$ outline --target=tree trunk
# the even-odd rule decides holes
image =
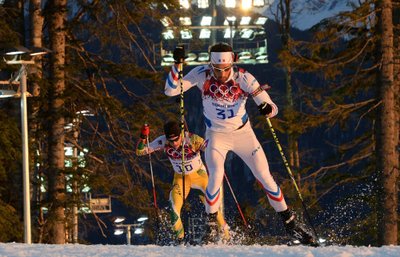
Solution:
[[[42,34],[44,18],[43,18],[41,10],[41,0],[30,0],[30,13],[31,17],[30,21],[31,27],[31,42],[30,42],[33,47],[42,47]],[[35,82],[32,86],[31,92],[33,96],[38,96],[40,91],[39,84]],[[37,71],[36,75],[40,78],[42,77],[41,71],[41,67]],[[41,61],[42,60],[36,60],[36,63],[41,66]]]
[[[36,211],[35,215],[37,219],[37,233],[38,235],[37,242],[42,244],[43,232],[43,225],[44,223],[42,209],[40,208],[41,202],[41,186],[42,184],[40,170],[43,166],[39,162],[37,152],[41,153],[38,140],[39,137],[37,136],[39,124],[37,118],[40,107],[36,101],[30,104],[30,120],[29,124],[30,138],[30,144],[34,150],[29,152],[31,153],[30,160],[32,160],[30,167],[31,169],[30,174],[35,174],[31,177],[32,185],[34,207]],[[30,45],[34,47],[42,47],[42,34],[44,18],[41,11],[41,0],[30,0],[29,8],[30,20]],[[43,68],[41,56],[37,56],[35,61],[37,69],[33,79],[31,79],[31,86],[28,91],[35,97],[39,96],[40,90],[40,86],[38,82],[42,79],[42,68]]]
[[[396,100],[397,100],[396,105],[395,113],[397,116],[397,124],[398,128],[397,128],[399,140],[397,144],[398,145],[397,150],[399,158],[399,168],[400,164],[400,5],[396,5],[393,9],[393,21],[395,29],[394,30],[394,50],[394,84]],[[398,182],[400,170],[399,169],[398,167],[397,171],[397,180]]]
[[[285,64],[283,68],[285,73],[286,95],[286,100],[285,117],[287,118],[288,152],[288,157],[289,165],[299,171],[300,165],[298,147],[297,136],[294,131],[295,122],[293,114],[294,112],[293,94],[292,83],[292,69],[290,64]],[[280,18],[281,18],[280,25],[281,36],[282,46],[283,51],[290,51],[289,38],[290,40],[291,12],[291,0],[280,0],[279,6]],[[300,184],[300,174],[298,174],[297,179]]]
[[[394,47],[393,40],[392,4],[391,0],[378,1],[381,12],[379,19],[380,40],[380,46],[381,68],[379,76],[379,84],[381,105],[380,106],[378,115],[379,119],[377,134],[377,165],[380,176],[381,190],[379,203],[381,205],[379,209],[380,213],[378,223],[378,243],[382,245],[397,245],[397,227],[398,217],[397,212],[398,200],[397,183],[399,160],[397,148],[399,140],[399,128],[397,120],[396,107],[396,97],[398,97],[394,82],[393,47]]]
[[[52,52],[50,63],[50,81],[51,85],[49,91],[49,114],[50,119],[48,141],[48,170],[49,204],[50,202],[48,221],[47,219],[49,238],[49,243],[61,244],[65,244],[65,215],[64,211],[65,203],[65,185],[64,162],[64,122],[63,112],[64,106],[63,94],[65,87],[65,73],[64,69],[65,59],[65,27],[64,22],[66,18],[66,0],[55,0],[50,2],[48,8],[49,18],[49,29],[50,45]]]

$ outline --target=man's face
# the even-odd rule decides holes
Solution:
[[[211,64],[211,66],[213,69],[214,77],[219,81],[217,82],[223,83],[227,81],[231,73],[232,64],[228,63],[226,64]]]
[[[175,149],[177,149],[181,144],[182,142],[180,134],[176,139],[172,140],[168,140],[169,144]]]

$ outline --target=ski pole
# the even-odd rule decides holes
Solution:
[[[180,90],[180,115],[181,135],[181,149],[182,163],[181,167],[182,177],[182,182],[183,190],[182,188],[183,196],[183,207],[185,204],[185,164],[184,166],[185,158],[185,152],[184,148],[185,140],[185,130],[184,105],[184,100],[183,79],[183,63],[179,63],[178,74],[179,72]]]
[[[150,170],[151,176],[152,186],[154,207],[156,218],[158,222],[156,222],[156,229],[159,233],[160,230],[160,227],[162,223],[162,218],[160,214],[160,212],[158,208],[156,194],[156,190],[155,186],[153,170],[152,163],[150,148],[150,144],[149,135],[146,136],[147,144],[147,148],[149,159]],[[159,234],[158,232],[157,234]]]
[[[150,149],[149,144],[149,137],[147,134],[147,145],[149,160],[151,176],[152,183],[153,197],[154,205],[156,209],[158,209],[156,195],[155,185],[154,180],[153,170],[152,165],[151,154],[149,150]]]
[[[251,228],[250,227],[247,222],[244,216],[240,206],[235,195],[230,183],[227,176],[225,172],[224,171],[224,176],[230,190],[235,202],[242,219],[244,223],[247,228]]]
[[[272,135],[279,151],[282,158],[287,171],[294,185],[302,204],[306,217],[311,227],[316,238],[318,239],[318,237],[315,229],[312,222],[311,223],[311,218],[309,214],[301,193],[294,177],[284,153],[278,138],[273,127],[271,122],[269,118],[267,117],[266,119]]]

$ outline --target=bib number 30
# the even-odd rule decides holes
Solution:
[[[185,164],[184,166],[185,172],[189,172],[193,170],[193,168],[191,164]],[[182,165],[177,165],[176,166],[179,170],[181,174],[182,172]]]

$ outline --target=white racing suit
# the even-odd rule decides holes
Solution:
[[[209,174],[209,179],[206,191],[206,210],[209,214],[217,212],[221,204],[221,195],[220,188],[223,181],[224,173],[224,164],[226,157],[228,151],[232,151],[240,157],[251,170],[254,175],[264,188],[271,206],[278,212],[286,210],[287,206],[281,190],[274,180],[270,173],[267,159],[264,152],[251,127],[245,107],[246,102],[249,95],[253,98],[257,105],[261,105],[264,101],[272,106],[272,112],[267,116],[270,118],[276,115],[278,111],[277,107],[272,101],[267,92],[262,89],[253,75],[243,70],[232,67],[230,78],[224,83],[218,82],[212,75],[212,70],[209,65],[200,65],[191,70],[182,80],[184,92],[194,86],[200,90],[202,95],[203,111],[206,127],[206,140],[205,159]],[[178,80],[178,69],[173,65],[165,84],[165,94],[168,96],[174,96],[180,94],[180,80]]]

